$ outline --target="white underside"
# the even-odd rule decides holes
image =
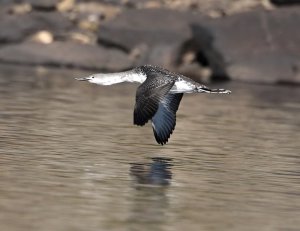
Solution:
[[[144,75],[140,73],[136,73],[132,71],[129,71],[125,72],[118,73],[100,74],[94,74],[88,77],[88,81],[95,84],[102,85],[111,85],[124,82],[134,82],[143,83],[146,79],[146,75]],[[195,87],[192,83],[179,79],[181,80],[176,81],[173,87],[171,88],[170,93],[193,93],[195,89]]]
[[[111,85],[124,82],[134,82],[143,83],[146,79],[146,75],[144,75],[140,73],[136,73],[132,71],[128,71],[126,72],[115,73],[103,74],[94,74],[90,76],[88,81],[99,85]]]
[[[183,80],[178,80],[180,81],[176,81],[174,85],[171,89],[170,92],[173,93],[193,93],[195,88],[196,87],[192,84]]]

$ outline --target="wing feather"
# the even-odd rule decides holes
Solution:
[[[170,136],[175,128],[176,124],[176,113],[183,95],[182,93],[178,94],[170,94],[166,95],[165,99],[159,103],[159,106],[157,111],[153,117],[152,120],[152,125],[155,138],[158,143],[163,145],[167,143]]]
[[[151,69],[151,67],[145,67],[144,74],[148,75],[145,82],[138,87],[136,95],[136,102],[134,110],[134,124],[141,126],[145,125],[149,120],[152,120],[152,125],[154,134],[156,141],[160,144],[166,144],[175,127],[176,123],[176,113],[183,95],[182,93],[176,94],[171,94],[170,91],[173,86],[174,86],[176,78],[175,78],[164,71],[163,70]]]
[[[154,116],[157,111],[159,106],[159,102],[163,101],[165,97],[173,86],[175,82],[172,78],[168,78],[159,76],[159,78],[156,76],[148,76],[145,82],[138,87],[136,97],[136,102],[134,110],[134,124],[141,126],[145,124]]]

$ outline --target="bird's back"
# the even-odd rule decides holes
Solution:
[[[156,78],[157,84],[161,83],[167,79],[171,79],[175,81],[175,82],[179,81],[183,81],[194,85],[196,86],[200,86],[201,84],[185,76],[168,70],[158,66],[148,65],[142,65],[144,66],[137,67],[138,71],[141,72],[149,78]]]

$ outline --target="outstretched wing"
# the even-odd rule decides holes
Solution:
[[[159,107],[159,103],[164,100],[165,97],[173,86],[175,82],[173,78],[164,75],[160,73],[156,73],[147,73],[147,78],[144,83],[139,86],[137,90],[136,97],[136,102],[134,110],[134,124],[141,126],[145,124],[154,116],[157,111]]]
[[[156,141],[160,144],[166,144],[171,134],[172,134],[176,124],[176,113],[178,109],[181,100],[184,94],[180,93],[178,94],[167,94],[164,99],[160,102],[159,103],[157,112],[155,114],[152,119],[152,125],[154,134]]]

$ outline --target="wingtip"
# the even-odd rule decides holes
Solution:
[[[162,141],[158,142],[158,141],[156,142],[162,146],[168,143],[168,141]]]
[[[172,130],[170,134],[169,135],[169,136],[162,137],[158,135],[154,128],[153,127],[154,136],[157,143],[163,146],[163,145],[167,144],[169,140],[171,135],[173,132]]]

